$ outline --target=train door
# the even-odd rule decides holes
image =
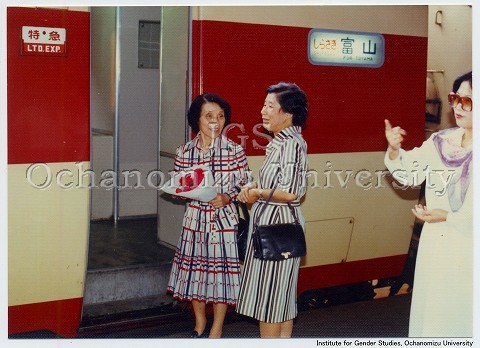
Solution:
[[[176,7],[164,7],[162,14],[161,50],[160,67],[160,111],[159,134],[159,170],[164,174],[173,169],[173,161],[176,147],[185,141],[189,135],[185,117],[189,102],[188,82],[189,78],[188,68],[189,62],[189,7],[183,6]],[[177,243],[184,211],[183,201],[179,203],[159,191],[158,200],[158,219],[157,225],[158,241],[173,247]],[[169,175],[164,175],[167,180]]]
[[[96,189],[92,191],[91,220],[112,219],[116,220],[141,216],[158,216],[158,241],[168,245],[175,245],[179,230],[179,222],[183,213],[183,205],[176,204],[156,189],[156,184],[160,184],[163,178],[148,174],[158,170],[164,174],[173,168],[173,155],[176,147],[186,139],[186,127],[184,118],[187,102],[189,8],[185,6],[173,7],[92,7],[92,159],[92,169],[97,174],[113,168],[118,172],[116,188],[102,187],[101,182],[104,178],[96,174]],[[143,45],[145,52],[156,51],[156,57],[142,56],[141,49]],[[137,56],[137,31],[139,52]],[[139,172],[141,181],[135,176]]]
[[[95,174],[95,185],[92,190],[92,203],[91,216],[92,220],[113,218],[117,220],[135,217],[155,216],[157,209],[157,189],[147,183],[148,174],[157,168],[159,84],[159,44],[161,7],[133,7],[92,7],[92,104],[92,169]],[[116,173],[112,185],[106,184],[104,174],[112,170]]]
[[[157,185],[159,134],[160,74],[162,7],[128,7],[90,7],[92,22],[91,94],[92,164],[93,176],[88,261],[81,327],[84,332],[98,325],[99,316],[110,314],[118,313],[124,307],[114,308],[119,301],[128,301],[130,308],[142,308],[145,297],[163,297],[165,290],[165,273],[169,271],[171,249],[159,248],[157,241]]]

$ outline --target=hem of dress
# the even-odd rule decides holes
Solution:
[[[255,315],[247,314],[243,313],[239,311],[236,311],[238,314],[249,317],[262,322],[272,324],[277,323],[281,323],[293,320],[298,317],[298,311],[292,318],[283,320],[273,321],[267,321],[263,319],[265,318],[256,317]]]
[[[167,290],[167,293],[171,294],[174,299],[180,301],[191,302],[194,300],[208,304],[226,304],[226,305],[235,307],[237,306],[237,302],[233,302],[214,300],[209,300],[197,298],[192,296],[193,297],[185,297],[178,295],[174,295],[173,291]]]

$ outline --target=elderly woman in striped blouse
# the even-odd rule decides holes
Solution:
[[[302,126],[306,123],[308,104],[306,94],[295,84],[282,82],[268,87],[264,104],[261,111],[263,127],[274,135],[266,150],[266,156],[259,173],[259,181],[257,185],[246,185],[239,194],[238,200],[248,203],[253,203],[250,224],[249,239],[237,308],[238,313],[260,320],[260,337],[291,337],[293,329],[293,319],[297,316],[296,295],[300,258],[295,257],[279,261],[267,261],[254,258],[251,240],[252,226],[273,188],[276,188],[266,209],[260,216],[259,224],[290,223],[294,219],[287,203],[289,202],[302,225],[304,221],[299,202],[306,192],[307,184],[307,145],[301,134]]]

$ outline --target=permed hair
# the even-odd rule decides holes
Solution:
[[[305,92],[301,89],[294,83],[280,82],[276,84],[269,86],[266,91],[267,95],[271,93],[276,94],[277,98],[282,110],[293,115],[292,124],[296,126],[305,126],[308,114],[308,101]]]
[[[225,116],[225,126],[229,124],[231,119],[231,108],[229,103],[218,95],[213,93],[205,93],[196,97],[192,102],[188,111],[187,116],[188,123],[194,133],[199,133],[199,119],[201,115],[202,106],[206,103],[210,102],[218,104],[224,112]]]

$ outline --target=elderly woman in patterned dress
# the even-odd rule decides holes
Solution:
[[[222,130],[230,121],[231,112],[229,104],[218,95],[208,93],[199,96],[192,102],[188,114],[189,125],[197,135],[194,139],[177,148],[175,160],[175,171],[183,171],[197,165],[208,166],[213,174],[214,182],[218,192],[215,198],[208,202],[193,200],[188,201],[183,221],[183,226],[174,258],[167,291],[179,300],[191,301],[195,316],[195,326],[191,337],[207,337],[216,338],[221,337],[224,319],[229,305],[235,306],[237,302],[240,280],[240,267],[236,242],[235,227],[238,223],[238,216],[235,202],[240,186],[246,184],[249,171],[245,153],[242,147],[222,135]],[[206,328],[206,303],[213,303],[213,322],[209,334]]]
[[[260,337],[291,337],[293,329],[293,319],[297,316],[296,295],[300,258],[292,258],[280,261],[265,261],[253,258],[253,246],[251,242],[252,225],[273,188],[276,187],[270,202],[260,218],[259,224],[272,224],[293,222],[294,218],[288,206],[287,201],[292,205],[300,222],[304,226],[304,221],[300,206],[300,200],[306,192],[307,184],[307,146],[301,134],[301,126],[305,124],[308,111],[308,103],[305,93],[295,84],[282,82],[268,87],[266,98],[261,112],[264,128],[275,135],[273,140],[268,144],[264,161],[259,173],[258,187],[248,184],[241,190],[238,200],[253,204],[250,224],[249,239],[237,308],[238,313],[260,320]]]

